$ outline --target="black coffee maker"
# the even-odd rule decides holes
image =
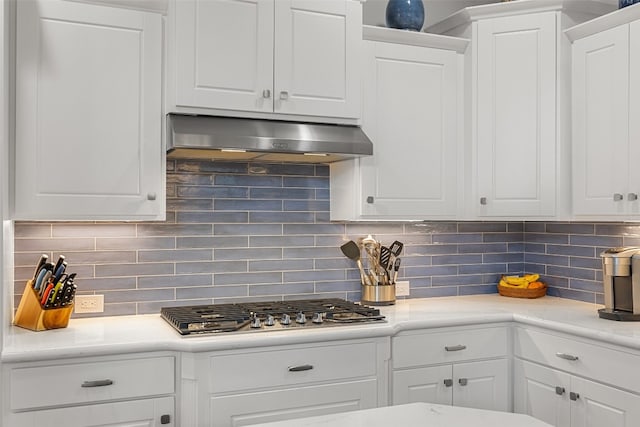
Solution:
[[[623,247],[609,249],[601,253],[603,268],[604,300],[605,308],[598,310],[599,316],[605,319],[624,321],[640,321],[640,247]]]

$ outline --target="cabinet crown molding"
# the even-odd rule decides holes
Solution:
[[[428,27],[424,31],[431,33],[441,34],[446,33],[455,28],[469,23],[481,19],[551,11],[579,11],[597,16],[611,12],[615,10],[615,6],[597,1],[571,0],[519,0],[517,1],[509,1],[469,7],[462,9],[439,22]]]
[[[385,42],[410,45],[424,47],[451,50],[455,51],[459,53],[464,53],[470,41],[469,39],[427,33],[393,29],[384,27],[363,25],[363,40]]]
[[[617,26],[626,24],[640,19],[640,6],[635,6],[616,10],[612,12],[568,29],[564,32],[571,42],[600,32]]]

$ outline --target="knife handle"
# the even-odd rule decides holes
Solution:
[[[100,387],[112,385],[113,381],[109,379],[105,379],[103,380],[84,381],[81,385],[81,387],[86,388]]]

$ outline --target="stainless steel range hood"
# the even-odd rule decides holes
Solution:
[[[167,118],[167,158],[196,158],[313,163],[329,163],[356,157],[370,155],[374,152],[372,143],[362,130],[356,126],[290,122],[254,119],[169,114]]]

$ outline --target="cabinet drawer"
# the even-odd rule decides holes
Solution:
[[[515,331],[514,355],[518,357],[591,379],[634,391],[640,392],[640,370],[628,368],[640,364],[640,355],[615,349],[592,343],[580,341],[535,330],[517,327]]]
[[[10,370],[10,398],[12,410],[106,401],[120,399],[173,393],[175,388],[175,358],[170,356],[163,357],[108,361],[15,368]]]
[[[376,375],[377,357],[376,345],[372,342],[274,350],[237,354],[216,355],[210,358],[210,392],[215,393],[231,391],[294,385],[321,381],[349,379]]]
[[[508,353],[508,332],[506,327],[494,327],[490,328],[433,332],[412,332],[397,336],[392,340],[392,356],[394,368],[399,368],[486,358],[505,357]]]

